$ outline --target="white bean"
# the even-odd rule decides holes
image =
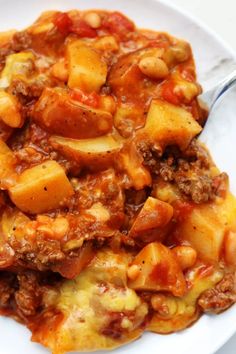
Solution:
[[[171,48],[172,51],[175,58],[178,62],[183,62],[189,59],[191,54],[191,50],[189,44],[185,42],[179,42],[179,43],[172,47]]]
[[[163,79],[167,77],[169,73],[169,70],[166,64],[162,59],[153,56],[151,57],[146,57],[140,60],[139,65],[138,63],[139,68],[143,74],[153,79]]]
[[[197,258],[197,254],[196,250],[191,247],[187,246],[177,246],[172,249],[172,252],[174,252],[178,259],[180,265],[183,270],[189,268],[195,264]]]
[[[85,13],[84,19],[87,24],[91,27],[95,29],[100,27],[101,25],[101,19],[100,15],[95,12],[90,12],[86,14]]]

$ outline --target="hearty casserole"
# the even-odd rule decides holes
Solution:
[[[133,22],[118,12],[94,11],[81,12],[74,10],[67,13],[57,12],[45,12],[33,25],[20,32],[12,31],[0,34],[0,267],[0,312],[27,325],[32,332],[32,340],[43,344],[56,354],[72,351],[111,349],[138,338],[145,330],[161,333],[169,333],[181,330],[192,324],[203,313],[219,313],[233,304],[236,298],[235,283],[236,249],[236,200],[229,192],[227,175],[218,171],[204,147],[196,139],[207,117],[196,99],[202,89],[196,81],[194,62],[189,44],[164,33],[137,29]]]

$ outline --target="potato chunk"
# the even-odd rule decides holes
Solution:
[[[13,128],[18,128],[22,126],[23,122],[23,120],[20,113],[20,104],[17,100],[16,97],[2,90],[0,90],[0,119],[7,125]]]
[[[150,186],[152,181],[151,175],[147,168],[143,166],[143,159],[141,155],[137,150],[136,146],[132,141],[131,143],[126,145],[119,154],[119,156],[118,163],[121,170],[125,171],[130,181],[130,185],[136,189],[136,190],[140,190],[147,186]]]
[[[150,139],[159,144],[163,148],[169,144],[176,144],[183,150],[187,147],[191,140],[201,131],[201,127],[194,119],[190,113],[186,110],[182,108],[160,100],[153,100],[149,109],[145,126],[143,130],[147,134]]]
[[[53,270],[54,272],[58,272],[64,277],[68,279],[73,279],[80,274],[82,270],[86,268],[87,264],[88,265],[95,255],[95,253],[93,249],[92,244],[88,243],[86,244],[80,248],[80,251],[77,257],[69,258],[65,259],[64,261],[57,264],[53,266]]]
[[[167,225],[171,219],[173,215],[173,207],[169,204],[152,197],[148,197],[145,203],[133,224],[129,234],[132,237],[139,237],[144,234],[144,235],[152,233],[161,228]]]
[[[186,241],[198,252],[199,257],[209,261],[218,261],[220,256],[225,235],[228,230],[235,227],[236,203],[236,199],[229,193],[225,199],[218,200],[218,204],[214,202],[197,206],[193,210],[191,214],[181,223],[176,231],[178,233],[181,240]]]
[[[1,230],[5,240],[10,241],[12,240],[12,238],[16,240],[20,240],[24,238],[26,233],[26,226],[30,221],[30,219],[24,214],[17,209],[6,208],[3,213],[1,217]]]
[[[185,279],[177,259],[170,249],[169,249],[160,243],[156,242],[153,242],[144,247],[135,258],[131,266],[136,265],[139,267],[139,273],[137,277],[129,282],[129,287],[136,290],[159,291],[167,291],[171,292],[176,296],[183,296],[186,291],[186,284]]]
[[[14,168],[14,166],[16,162],[16,160],[13,153],[9,147],[0,138],[0,189],[6,189],[14,183],[16,179],[16,174]]]
[[[73,193],[73,189],[62,167],[56,161],[48,161],[24,171],[19,177],[17,184],[9,189],[9,194],[11,199],[16,206],[23,211],[33,214],[40,213],[59,207],[65,198],[70,197]]]
[[[61,137],[57,136],[51,136],[50,141],[54,148],[58,150],[65,156],[70,159],[77,161],[81,166],[85,166],[92,169],[99,169],[107,167],[113,164],[116,155],[120,149],[122,145],[121,141],[117,139],[110,135],[107,135],[92,139],[85,139],[79,140]]]
[[[87,92],[91,92],[94,91],[99,92],[102,85],[106,82],[107,70],[107,66],[106,64],[95,50],[83,44],[82,44],[80,40],[69,43],[67,49],[67,53],[69,68],[69,75],[68,86],[71,88],[79,88]]]
[[[92,108],[70,98],[68,94],[62,90],[46,88],[43,92],[34,109],[33,116],[34,120],[45,129],[51,133],[57,134],[68,137],[80,139],[97,137],[108,133],[112,128],[112,115],[108,112]]]

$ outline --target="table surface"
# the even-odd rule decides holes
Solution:
[[[235,31],[236,27],[235,23],[236,1],[232,0],[217,1],[213,0],[169,0],[169,2],[172,2],[192,14],[206,23],[210,27],[225,41],[236,51],[236,40]],[[236,333],[220,350],[214,354],[235,354],[236,350]]]

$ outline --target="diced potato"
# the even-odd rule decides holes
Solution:
[[[129,281],[129,287],[136,290],[159,291],[167,291],[171,292],[176,296],[183,296],[186,291],[186,284],[185,279],[179,264],[178,263],[176,256],[172,253],[170,249],[158,242],[153,242],[144,247],[135,258],[131,265],[138,265],[140,272],[136,279]]]
[[[177,186],[168,182],[166,182],[162,180],[161,179],[158,183],[153,186],[153,190],[152,195],[158,199],[164,202],[170,203],[171,204],[177,200],[180,199],[180,193]]]
[[[23,211],[31,214],[42,213],[52,209],[57,208],[62,204],[64,199],[73,195],[73,189],[62,167],[56,161],[46,161],[46,162],[26,170],[19,176],[19,179],[15,186],[11,187],[9,190],[9,194],[11,199],[16,206]]]
[[[5,31],[0,33],[0,47],[5,47],[3,46],[9,44],[10,41],[16,32],[16,30],[8,30],[10,31]]]
[[[71,138],[79,139],[94,138],[105,134],[111,131],[112,127],[112,116],[109,112],[92,108],[72,99],[67,93],[62,90],[58,90],[49,88],[46,88],[43,92],[34,109],[33,116],[34,120],[45,129],[51,133],[57,134]]]
[[[88,243],[81,247],[79,254],[75,257],[69,258],[67,258],[63,261],[53,266],[53,270],[54,272],[58,272],[64,277],[68,279],[73,279],[80,274],[83,269],[89,264],[95,255],[95,252],[91,243]]]
[[[26,76],[31,72],[32,68],[32,61],[34,60],[34,56],[32,52],[19,52],[21,53],[12,54],[8,56],[7,57],[5,66],[2,72],[1,71],[0,82],[0,88],[8,88],[13,78],[16,77]]]
[[[33,35],[44,34],[48,32],[54,28],[54,24],[51,22],[47,22],[45,23],[39,24],[32,26],[30,31]]]
[[[62,81],[63,82],[67,82],[69,76],[67,64],[64,59],[58,61],[52,66],[51,70],[51,74],[56,78]]]
[[[205,260],[218,262],[220,256],[225,235],[228,230],[235,227],[236,203],[236,199],[229,193],[226,198],[218,200],[218,203],[214,202],[197,206],[193,210],[191,214],[179,225],[176,231],[180,236],[180,239],[185,242],[186,241],[198,252],[198,256]]]
[[[12,238],[19,240],[25,236],[25,230],[26,224],[31,221],[30,220],[27,216],[18,210],[17,209],[13,209],[7,208],[2,215],[1,222],[1,230],[6,240],[12,240]]]
[[[213,287],[222,279],[223,275],[221,271],[217,269],[213,270],[210,274],[208,273],[204,276],[200,275],[199,268],[195,267],[197,268],[187,274],[186,276],[188,283],[192,285],[190,289],[186,295],[182,299],[171,296],[166,296],[161,306],[165,308],[165,313],[161,314],[157,309],[149,325],[148,326],[148,330],[162,334],[166,334],[178,331],[184,329],[197,320],[200,315],[199,309],[196,303],[200,295],[205,291]]]
[[[63,155],[70,159],[74,160],[78,162],[80,166],[86,166],[92,169],[101,169],[105,168],[114,164],[115,158],[120,149],[122,145],[122,142],[110,135],[106,135],[97,138],[91,139],[86,139],[78,140],[56,136],[52,136],[50,139],[50,142],[55,149],[60,151]]]
[[[194,119],[190,113],[185,109],[160,100],[153,100],[149,109],[145,126],[143,130],[147,134],[149,138],[155,142],[159,143],[162,148],[169,144],[176,144],[183,150],[187,147],[191,140],[198,134],[199,134],[202,128]]]
[[[99,37],[94,43],[94,47],[99,50],[106,51],[110,51],[115,52],[119,50],[119,46],[115,37],[113,36],[102,36],[104,37]]]
[[[10,186],[15,183],[16,177],[16,172],[15,174],[14,166],[16,162],[16,160],[13,153],[7,145],[0,138],[0,189],[6,189]]]
[[[69,67],[69,75],[68,86],[71,88],[79,88],[87,92],[91,92],[94,91],[99,92],[100,88],[106,81],[107,71],[107,67],[106,63],[102,60],[99,54],[93,49],[86,45],[82,45],[80,39],[79,41],[69,42],[67,49],[67,55]]]
[[[147,236],[147,233],[154,233],[160,229],[166,226],[170,221],[173,215],[173,208],[170,204],[161,201],[152,197],[148,197],[143,206],[141,210],[133,224],[131,230],[130,228],[129,236],[134,237],[139,237],[143,235]]]
[[[142,158],[137,151],[135,145],[131,143],[128,149],[126,149],[123,151],[119,153],[119,162],[120,169],[124,170],[127,174],[130,180],[130,182],[131,186],[138,190],[142,189],[147,186],[150,186],[152,181],[151,175],[149,171],[142,164]]]
[[[2,90],[0,90],[0,118],[4,123],[13,128],[18,128],[22,126],[23,122],[20,111],[20,103],[17,101],[16,97]]]

